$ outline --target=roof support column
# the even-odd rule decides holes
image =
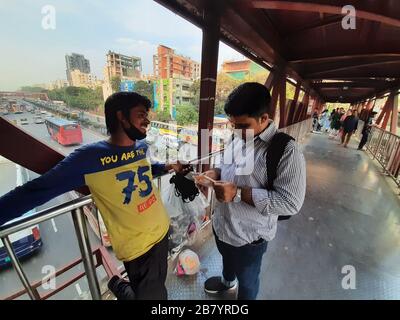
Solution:
[[[285,74],[283,74],[280,80],[279,93],[280,97],[279,98],[279,107],[280,111],[279,124],[279,128],[282,128],[287,126],[287,121],[286,102],[286,78]]]
[[[392,91],[386,101],[385,105],[377,119],[376,122],[377,125],[381,125],[380,124],[383,118],[383,124],[382,122],[381,128],[384,130],[386,130],[387,125],[389,121],[391,111],[393,110],[394,98],[394,91]]]
[[[370,102],[372,100],[368,100],[363,103],[360,103],[356,105],[356,107],[358,115],[360,115],[361,111],[365,108],[363,107],[367,108],[366,107]]]
[[[398,113],[399,107],[398,109],[399,94],[398,94],[395,92],[393,92],[393,99],[392,114],[390,128],[391,133],[396,134],[397,134]]]
[[[202,47],[201,70],[200,97],[199,115],[198,136],[198,156],[202,158],[207,156],[211,152],[212,142],[211,136],[209,133],[208,140],[204,134],[202,139],[202,129],[212,130],[213,126],[215,100],[218,57],[219,45],[220,23],[220,18],[221,8],[215,3],[211,1],[208,1],[206,7],[204,16],[205,18],[205,23],[203,28]],[[208,162],[202,169],[206,170],[208,166]]]
[[[275,120],[276,116],[276,111],[278,102],[278,98],[279,100],[280,112],[283,112],[283,122],[285,118],[284,114],[286,99],[286,76],[283,67],[278,67],[272,71],[265,82],[265,86],[270,90],[271,96],[270,113],[269,115],[270,119]],[[281,119],[279,124],[281,126]]]
[[[372,113],[376,103],[376,98],[374,99],[371,98],[367,104],[365,110],[365,114],[362,119],[364,121],[368,121],[369,117],[371,117]]]
[[[271,70],[266,80],[264,85],[265,85],[266,88],[270,91],[271,91],[274,81],[275,77],[275,73]]]
[[[305,91],[302,101],[297,107],[294,117],[293,123],[296,123],[301,121],[302,120],[302,116],[304,112],[304,108],[307,108],[306,105],[308,106],[309,96],[309,92]]]
[[[287,121],[287,126],[292,125],[294,122],[294,117],[298,107],[298,100],[301,87],[300,83],[297,83],[296,87],[295,92],[294,98],[289,107],[289,111]]]
[[[299,121],[302,121],[306,119],[307,117],[308,106],[309,106],[310,95],[308,92],[308,94],[304,96],[303,103],[303,108],[302,113],[300,117]],[[314,103],[313,108],[315,104],[315,99],[314,101]]]

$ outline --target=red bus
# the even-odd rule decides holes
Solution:
[[[57,118],[50,118],[45,120],[46,127],[52,139],[53,139],[62,145],[73,145],[82,143],[82,131],[80,125],[74,122],[63,119]]]

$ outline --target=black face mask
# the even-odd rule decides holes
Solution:
[[[127,129],[122,126],[124,131],[129,138],[134,141],[139,140],[146,138],[147,134],[145,133],[143,133],[129,122],[130,127]]]

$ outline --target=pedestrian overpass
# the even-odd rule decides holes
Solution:
[[[400,161],[400,138],[397,133],[400,78],[400,8],[391,1],[340,1],[314,0],[292,1],[257,1],[157,0],[157,2],[201,28],[203,32],[201,73],[199,129],[212,129],[213,121],[219,40],[224,42],[270,71],[264,85],[272,91],[272,110],[270,116],[279,124],[279,128],[290,133],[301,143],[307,162],[307,188],[306,199],[301,212],[290,220],[280,222],[276,239],[272,241],[263,261],[259,299],[400,299],[400,202],[398,196]],[[22,283],[8,298],[16,298],[26,294],[32,299],[50,298],[80,278],[86,277],[90,288],[90,298],[105,299],[111,298],[96,273],[96,268],[104,268],[107,277],[124,272],[116,267],[104,247],[92,248],[88,239],[82,207],[92,202],[88,189],[77,190],[86,196],[40,213],[34,218],[25,219],[6,227],[0,227],[0,236],[7,249],[16,271]],[[66,267],[56,271],[59,276],[80,263],[85,269],[46,294],[39,293],[40,279],[29,279],[24,272],[22,264],[16,259],[9,239],[9,235],[30,225],[64,214],[72,216],[77,235],[71,233],[71,240],[77,237],[83,258],[66,262]],[[342,148],[324,135],[311,134],[311,111],[321,112],[326,102],[348,103],[359,112],[361,121],[365,121],[374,110],[376,101],[387,96],[385,105],[379,112],[365,152]],[[0,117],[0,155],[41,175],[63,159],[63,155],[32,137]],[[203,264],[197,277],[179,278],[172,274],[173,260],[167,282],[170,299],[207,299],[202,290],[202,284],[206,278],[220,272],[221,262],[210,233],[209,219],[204,225],[195,247]],[[346,287],[342,280],[353,266],[357,276],[356,289]],[[286,87],[290,83],[296,87],[294,99],[286,99]],[[199,147],[198,159],[215,156],[201,151]],[[200,163],[198,168],[205,170],[210,166]]]

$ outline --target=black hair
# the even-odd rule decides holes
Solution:
[[[262,114],[270,112],[271,97],[269,92],[267,88],[263,85],[259,83],[253,82],[249,82],[242,84],[233,90],[229,95],[225,104],[224,109],[228,116],[236,116],[247,115],[251,117],[256,118],[260,117]]]
[[[131,109],[140,105],[144,106],[149,111],[151,104],[150,100],[146,97],[134,92],[117,92],[108,97],[105,103],[105,119],[108,133],[112,134],[116,132],[119,126],[119,122],[116,114],[118,110],[121,110],[126,118],[129,118],[129,114]]]

